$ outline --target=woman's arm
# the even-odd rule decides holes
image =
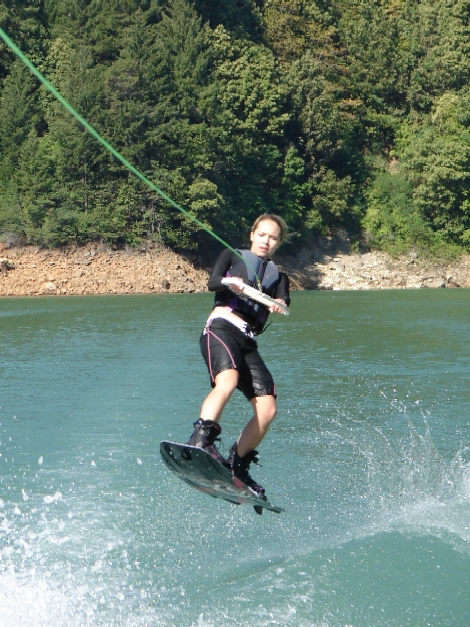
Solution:
[[[280,272],[280,278],[279,283],[276,288],[275,294],[274,294],[273,298],[277,300],[282,300],[288,307],[291,301],[289,293],[289,280],[288,276],[284,272]]]
[[[224,249],[215,262],[211,275],[208,282],[208,287],[209,291],[220,291],[228,289],[226,285],[222,284],[221,280],[226,277],[226,273],[233,264],[235,256],[233,252],[228,249]]]

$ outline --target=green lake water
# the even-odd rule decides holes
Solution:
[[[187,440],[210,383],[198,347],[199,334],[212,303],[210,294],[20,299],[0,299],[0,627],[268,627],[468,627],[470,619],[470,364],[469,289],[361,292],[294,292],[290,318],[273,315],[274,323],[259,340],[260,350],[276,379],[280,413],[260,450],[262,467],[252,470],[272,501],[287,512],[257,516],[252,509],[217,501],[184,485],[163,466],[158,453],[160,439]],[[226,453],[250,415],[248,403],[237,392],[224,414],[222,451]]]

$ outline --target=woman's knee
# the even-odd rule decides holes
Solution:
[[[275,418],[277,414],[277,409],[276,400],[274,396],[264,396],[260,397],[257,397],[252,400],[252,404],[255,411],[255,413],[262,422],[266,424],[270,424]]]
[[[277,407],[275,401],[274,404],[268,408],[267,413],[267,420],[271,423],[275,418],[277,414]]]

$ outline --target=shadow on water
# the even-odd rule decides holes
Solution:
[[[211,302],[208,296],[12,300],[0,303],[0,338],[4,357],[0,383],[0,627],[141,627],[259,627],[292,625],[296,627],[466,627],[470,613],[470,456],[466,410],[468,403],[467,376],[461,367],[468,355],[467,294],[431,299],[428,294],[309,294],[297,295],[296,315],[276,328],[276,345],[261,337],[262,351],[279,384],[279,417],[261,451],[263,467],[255,470],[273,502],[286,507],[286,514],[256,516],[250,509],[213,501],[177,481],[158,460],[158,442],[165,437],[184,440],[209,383],[198,353],[197,336]],[[225,450],[249,416],[245,400],[235,397],[223,425]],[[440,324],[453,331],[435,335]]]

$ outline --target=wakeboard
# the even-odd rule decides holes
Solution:
[[[241,504],[253,506],[259,515],[265,509],[280,514],[284,509],[274,505],[262,498],[237,478],[233,476],[229,469],[216,460],[205,449],[169,441],[161,441],[160,446],[161,456],[168,468],[179,478],[191,486],[202,492],[206,493],[215,498],[222,499],[237,505]]]

